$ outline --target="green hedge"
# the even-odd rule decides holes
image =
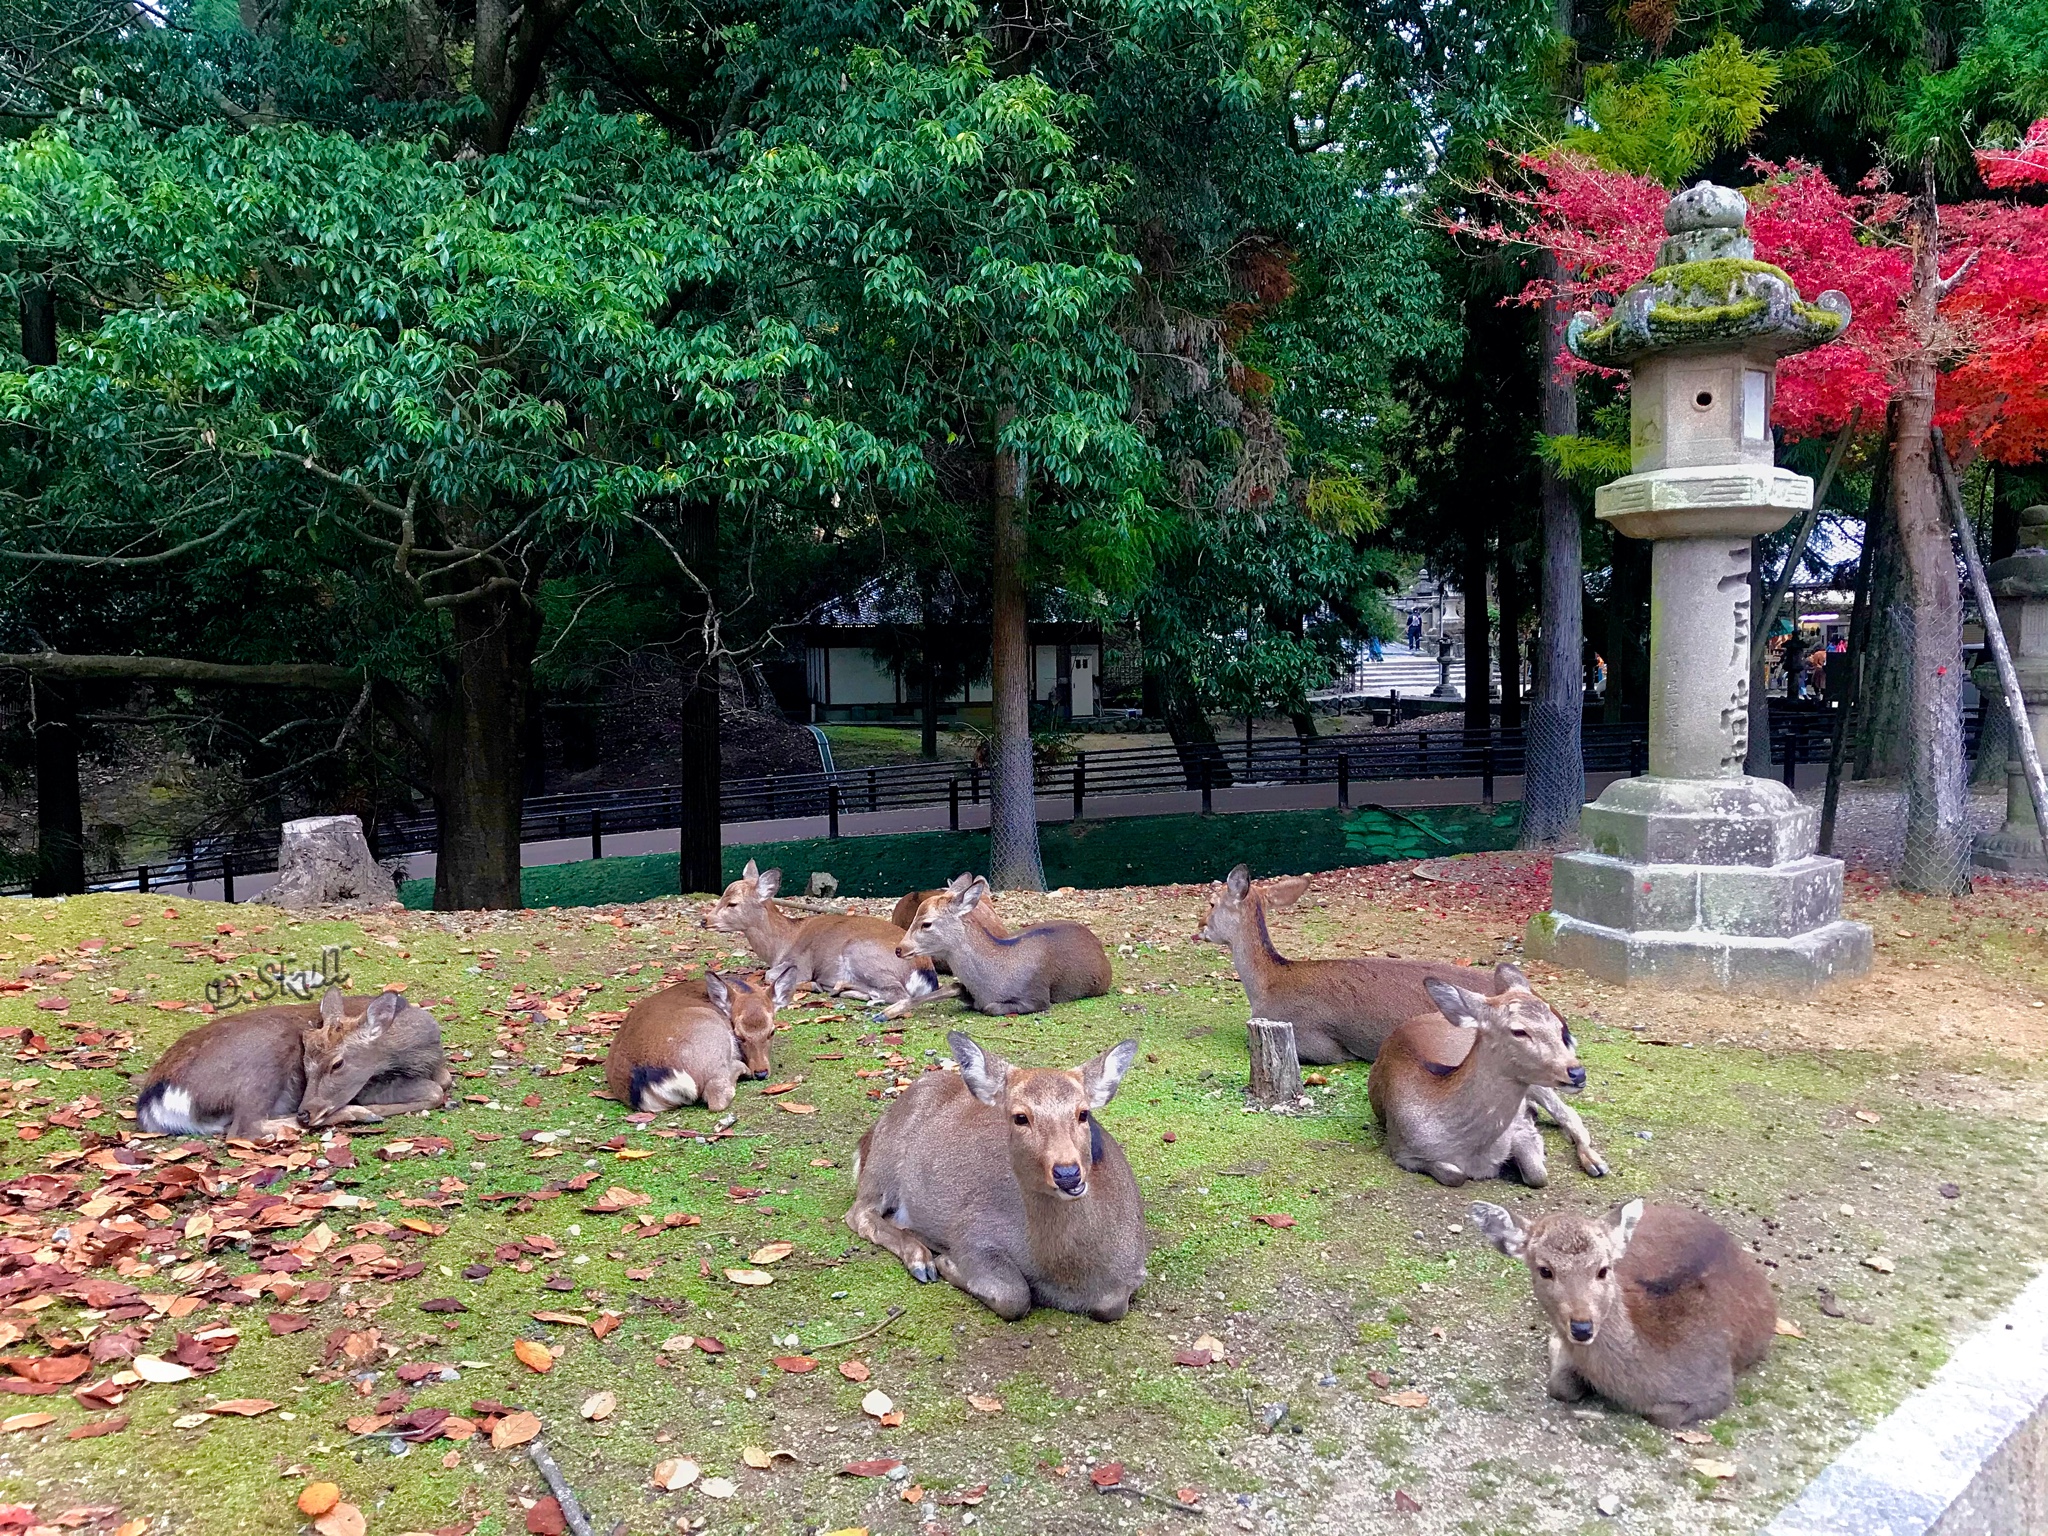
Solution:
[[[1519,806],[1503,806],[1490,813],[1476,807],[1334,810],[1129,818],[1042,825],[1041,850],[1049,885],[1093,888],[1217,880],[1240,860],[1259,874],[1313,871],[1513,845]],[[728,846],[724,852],[724,874],[733,880],[749,859],[784,870],[784,891],[800,893],[812,871],[830,871],[844,896],[889,896],[942,884],[962,871],[987,869],[988,833],[939,831]],[[638,902],[678,894],[675,855],[654,854],[527,868],[521,894],[529,907],[566,907]],[[415,910],[432,906],[432,880],[412,880],[400,886],[401,899]]]

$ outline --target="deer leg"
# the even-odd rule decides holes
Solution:
[[[1446,1187],[1458,1187],[1469,1181],[1469,1175],[1463,1169],[1447,1161],[1420,1161],[1410,1170],[1428,1174]]]
[[[1570,1363],[1562,1342],[1553,1334],[1548,1341],[1549,1371],[1545,1386],[1548,1396],[1561,1401],[1578,1401],[1585,1397],[1589,1390],[1588,1384]]]
[[[341,1125],[379,1123],[384,1119],[384,1114],[366,1104],[352,1103],[340,1107],[310,1128],[323,1129]]]
[[[407,1077],[371,1085],[349,1108],[370,1108],[385,1116],[424,1112],[444,1107],[447,1097],[445,1085],[430,1079]]]
[[[1590,1177],[1604,1178],[1610,1170],[1593,1145],[1589,1132],[1582,1119],[1553,1088],[1532,1086],[1527,1097],[1554,1120],[1573,1147],[1580,1166]]]
[[[1544,1188],[1548,1181],[1546,1153],[1540,1132],[1531,1113],[1518,1117],[1508,1151],[1508,1161],[1512,1163],[1524,1185],[1530,1188]]]
[[[984,1252],[969,1252],[963,1255],[948,1252],[939,1255],[937,1263],[939,1276],[977,1299],[1006,1321],[1020,1318],[1032,1309],[1031,1286],[1018,1268],[1003,1256]]]
[[[871,1199],[861,1199],[849,1210],[845,1222],[856,1234],[897,1256],[918,1283],[929,1283],[940,1276],[930,1248],[916,1235],[888,1220],[877,1202]]]

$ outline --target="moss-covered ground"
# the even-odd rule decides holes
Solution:
[[[0,1434],[0,1504],[113,1508],[156,1533],[295,1532],[299,1489],[327,1479],[366,1514],[370,1532],[522,1532],[543,1485],[523,1449],[349,1432],[348,1420],[438,1406],[480,1423],[497,1407],[526,1409],[600,1531],[1069,1531],[1748,1531],[1940,1363],[1957,1334],[2007,1300],[2048,1251],[2047,1093],[2031,1058],[2046,1027],[2048,895],[2007,885],[1937,907],[1862,883],[1851,904],[1884,935],[1876,975],[1812,1006],[1646,996],[1540,972],[1580,1036],[1592,1080],[1579,1105],[1615,1172],[1603,1185],[1581,1176],[1553,1136],[1551,1188],[1443,1188],[1390,1167],[1368,1122],[1363,1065],[1332,1069],[1295,1116],[1245,1111],[1244,999],[1224,952],[1189,942],[1205,893],[1192,885],[1004,898],[1018,914],[1083,917],[1111,947],[1117,989],[1035,1019],[983,1020],[941,1003],[891,1030],[855,1007],[817,1001],[788,1010],[773,1084],[744,1084],[728,1125],[698,1109],[640,1124],[598,1093],[606,1018],[733,947],[699,927],[697,902],[491,915],[398,912],[304,921],[268,910],[119,895],[9,905],[0,959],[29,989],[0,993],[0,1038],[16,1052],[0,1135],[0,1233],[14,1269],[75,1259],[122,1221],[145,1236],[92,1274],[133,1284],[148,1315],[109,1321],[70,1298],[0,1308],[24,1362],[123,1328],[161,1357],[183,1332],[240,1335],[214,1374],[132,1387],[112,1411],[77,1401],[70,1385],[0,1407],[53,1420]],[[1005,1325],[945,1285],[922,1287],[844,1228],[854,1145],[891,1086],[939,1063],[946,1028],[961,1026],[1021,1062],[1073,1064],[1128,1034],[1144,1051],[1104,1121],[1130,1153],[1155,1246],[1148,1285],[1119,1325],[1044,1313]],[[131,1134],[132,1085],[219,978],[335,945],[359,988],[400,981],[443,1017],[462,1102],[447,1112],[281,1149],[210,1146],[192,1155],[214,1192],[135,1212],[82,1211],[98,1172],[68,1154]],[[1711,1209],[1771,1265],[1789,1335],[1699,1445],[1594,1404],[1556,1405],[1542,1395],[1542,1340],[1521,1270],[1473,1241],[1468,1201],[1594,1207],[1637,1194]],[[1326,876],[1275,934],[1295,954],[1389,949],[1481,960],[1506,951],[1548,889],[1542,868],[1504,858],[1477,868],[1396,865]],[[278,1229],[192,1219],[254,1193],[346,1200]],[[651,1488],[652,1467],[686,1456],[735,1496]],[[285,1283],[246,1302],[217,1299],[229,1279],[261,1277],[266,1256]],[[278,1403],[256,1418],[204,1414],[225,1398]],[[43,1210],[48,1177],[83,1175],[70,1203]],[[558,1352],[544,1375],[514,1358],[520,1338]],[[1216,1364],[1174,1364],[1204,1334],[1225,1346]],[[884,1426],[861,1407],[879,1388],[903,1419]],[[844,1467],[900,1459],[903,1476],[855,1477]],[[599,1391],[616,1394],[609,1418],[578,1416]],[[91,1439],[69,1433],[114,1415],[126,1426]],[[1115,1462],[1122,1480],[1102,1493],[1090,1473]],[[728,1269],[768,1272],[772,1285],[734,1284]],[[1699,1458],[1733,1464],[1729,1479],[1694,1471]],[[612,1188],[649,1202],[603,1212]],[[118,1380],[114,1357],[77,1384]],[[542,1322],[543,1310],[617,1325]]]

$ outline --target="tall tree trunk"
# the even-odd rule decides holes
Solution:
[[[1911,610],[1911,649],[1906,691],[1906,836],[1898,878],[1902,888],[1951,896],[1969,891],[1971,840],[1961,733],[1961,593],[1956,561],[1931,459],[1936,373],[1936,311],[1940,292],[1938,223],[1930,170],[1923,194],[1915,200],[1910,221],[1914,277],[1905,309],[1917,347],[1898,367],[1898,419],[1892,459],[1892,489],[1906,590]]]
[[[1535,691],[1530,703],[1520,840],[1524,848],[1563,848],[1575,843],[1584,791],[1582,645],[1583,582],[1580,515],[1567,483],[1547,461],[1540,469],[1542,532],[1541,604]],[[1577,432],[1576,385],[1557,373],[1569,317],[1555,298],[1543,305],[1540,356],[1540,428],[1549,437]],[[1546,276],[1558,278],[1555,255],[1545,255]]]
[[[1492,724],[1491,685],[1491,628],[1488,597],[1488,547],[1484,531],[1476,526],[1468,528],[1462,550],[1461,584],[1464,589],[1464,625],[1465,647],[1463,687],[1465,696],[1463,719],[1466,729],[1481,732],[1489,730]]]
[[[1521,690],[1521,626],[1525,614],[1523,578],[1503,540],[1497,556],[1496,578],[1499,595],[1499,649],[1501,684],[1500,724],[1503,731],[1520,729],[1523,723],[1523,704]]]
[[[522,906],[520,844],[526,706],[537,633],[537,616],[531,601],[522,593],[507,598],[482,598],[450,609],[454,637],[442,665],[442,692],[431,721],[432,776],[440,829],[434,900],[435,910],[514,909]]]
[[[682,607],[684,638],[681,660],[685,693],[680,707],[677,772],[681,799],[680,812],[679,890],[685,893],[711,893],[723,890],[722,851],[719,658],[710,644],[713,618],[710,595],[700,587],[687,584]],[[707,582],[717,560],[718,507],[706,501],[684,501],[677,506],[677,552],[688,569]]]
[[[1752,644],[1747,725],[1748,741],[1744,772],[1749,776],[1770,778],[1772,772],[1769,699],[1767,693],[1767,646]],[[1750,565],[1749,578],[1751,623],[1760,623],[1766,602],[1767,581],[1763,569],[1760,540],[1752,535],[1750,542]]]
[[[30,894],[40,897],[81,893],[86,890],[81,787],[79,770],[80,740],[74,685],[35,679],[31,683],[34,707],[34,753],[37,799],[37,849]]]
[[[1025,501],[1027,470],[1021,454],[999,448],[993,458],[991,491],[992,557],[992,691],[994,736],[990,786],[991,843],[989,881],[998,890],[1044,890],[1037,826],[1030,713],[1032,692],[1025,567],[1028,544]]]
[[[1157,699],[1159,711],[1178,754],[1187,789],[1199,789],[1205,777],[1213,788],[1233,783],[1233,776],[1219,746],[1212,723],[1196,693],[1183,674],[1175,670],[1170,658],[1155,650],[1147,652],[1147,692]]]
[[[1888,778],[1902,771],[1906,683],[1910,660],[1910,611],[1905,592],[1895,508],[1891,492],[1893,449],[1898,433],[1899,407],[1895,400],[1888,405],[1885,434],[1873,480],[1872,495],[1865,522],[1863,559],[1869,562],[1868,611],[1859,663],[1860,677],[1855,759],[1851,776],[1857,779]]]

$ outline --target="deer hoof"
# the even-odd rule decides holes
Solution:
[[[1587,1154],[1580,1158],[1581,1167],[1592,1178],[1605,1178],[1609,1171],[1608,1165],[1596,1154]]]
[[[935,1282],[940,1276],[934,1264],[927,1260],[912,1261],[907,1267],[913,1279],[922,1285]]]

